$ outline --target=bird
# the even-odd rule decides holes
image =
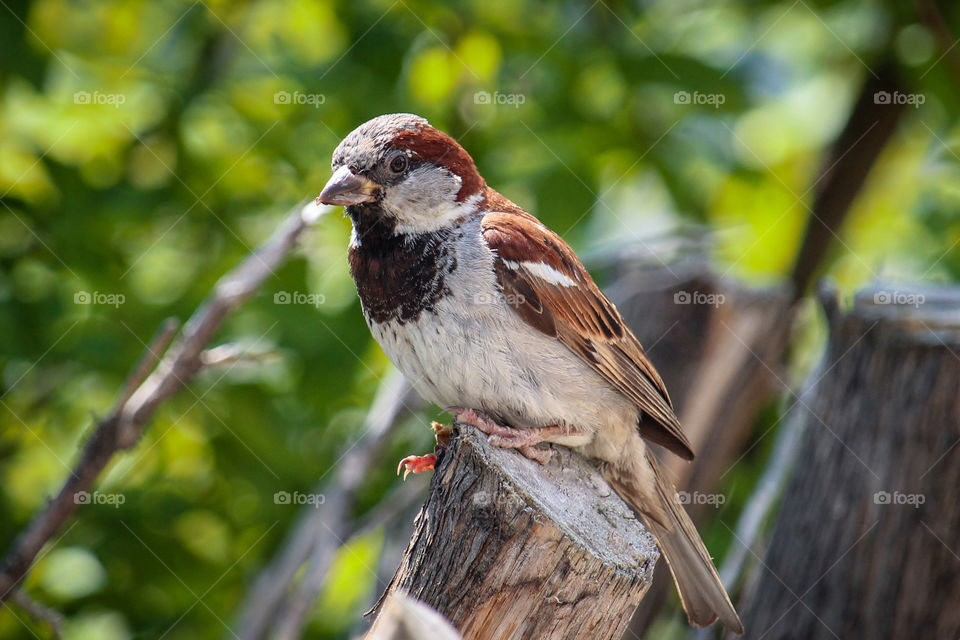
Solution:
[[[673,409],[665,384],[632,331],[565,241],[535,217],[486,184],[470,155],[458,142],[413,113],[380,115],[358,126],[339,143],[332,156],[332,175],[317,198],[318,203],[343,206],[353,226],[347,256],[366,323],[385,354],[423,397],[485,433],[491,445],[511,448],[543,464],[551,454],[541,443],[570,447],[595,463],[608,483],[642,520],[664,554],[691,625],[707,626],[719,620],[730,630],[741,635],[744,628],[703,543],[649,442],[690,461],[695,455]],[[400,466],[416,472],[432,468],[436,456],[410,456]]]

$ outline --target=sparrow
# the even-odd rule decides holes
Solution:
[[[652,532],[669,566],[690,624],[707,627],[718,619],[730,630],[741,635],[744,628],[717,574],[712,560],[663,469],[647,443],[654,443],[689,461],[695,456],[673,410],[666,386],[635,336],[565,241],[526,211],[487,185],[469,155],[457,141],[413,114],[381,115],[357,127],[337,147],[332,158],[332,175],[317,199],[320,203],[344,206],[353,226],[349,247],[349,263],[367,325],[385,353],[424,398],[455,413],[460,421],[484,431],[493,445],[511,448],[543,464],[551,453],[537,445],[551,443],[572,448],[596,463],[607,481]],[[431,468],[435,458],[411,458],[400,464],[415,472]]]

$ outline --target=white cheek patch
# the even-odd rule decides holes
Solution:
[[[444,169],[427,166],[413,171],[404,181],[389,188],[381,205],[397,218],[396,232],[417,234],[431,232],[447,226],[465,216],[476,211],[480,195],[471,196],[463,202],[457,202],[456,198],[462,182],[460,177]]]
[[[521,262],[504,260],[504,264],[508,267],[514,270],[519,270],[521,267],[541,279],[551,284],[563,287],[570,287],[578,285],[576,281],[560,271],[543,262],[525,261]]]

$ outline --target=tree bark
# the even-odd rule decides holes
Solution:
[[[493,447],[472,427],[455,424],[457,434],[438,462],[427,501],[416,520],[414,533],[386,596],[402,591],[432,607],[453,624],[466,640],[576,639],[611,640],[621,637],[637,604],[646,592],[659,554],[653,538],[590,464],[571,450],[555,447],[553,460],[543,467],[514,451]]]
[[[812,400],[799,408],[805,427],[797,470],[790,483],[760,572],[749,589],[743,619],[751,637],[802,638],[960,638],[960,510],[956,492],[960,482],[960,314],[960,291],[877,287],[860,292],[850,313],[839,313],[831,302],[825,303],[831,332],[821,376],[813,389]]]

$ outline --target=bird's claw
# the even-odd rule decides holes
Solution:
[[[437,459],[437,455],[432,453],[423,456],[411,455],[404,458],[399,462],[397,470],[398,476],[403,470],[403,480],[411,473],[417,474],[429,470],[433,470]]]
[[[436,444],[434,453],[429,454],[422,456],[413,455],[405,457],[399,462],[397,472],[398,476],[402,470],[404,479],[411,473],[417,474],[429,470],[433,470],[438,458],[437,453],[446,449],[449,445],[452,434],[452,427],[440,423],[432,420],[431,427],[434,433]]]

